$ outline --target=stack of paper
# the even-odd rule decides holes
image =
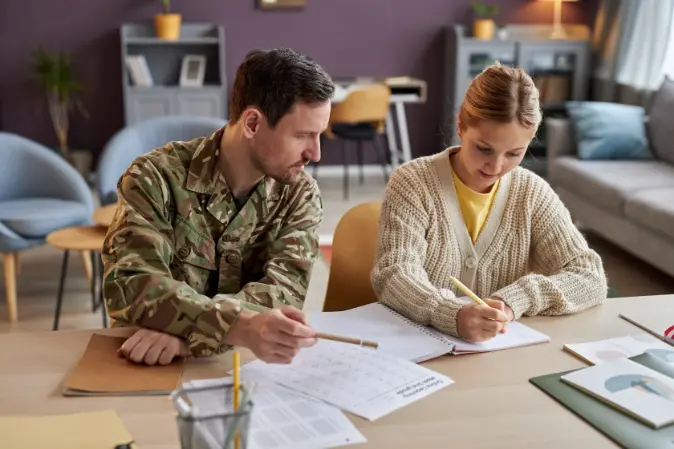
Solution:
[[[398,409],[452,384],[453,380],[448,377],[404,359],[388,355],[379,351],[354,345],[324,340],[320,340],[315,346],[302,350],[290,365],[269,364],[256,360],[242,367],[243,376],[249,379],[275,382],[298,392],[337,406],[344,410],[371,420],[375,420]]]
[[[328,448],[363,443],[367,440],[340,410],[333,406],[305,397],[274,383],[257,383],[245,381],[246,388],[252,390],[254,404],[250,424],[248,443],[248,449],[295,449]],[[188,398],[200,414],[231,412],[233,404],[225,402],[225,395],[218,395],[210,391],[193,391],[188,393]],[[203,449],[221,449],[226,436],[222,423],[215,420],[203,420],[197,429],[200,435]],[[193,381],[185,384],[186,389],[214,386],[230,383],[228,378]]]

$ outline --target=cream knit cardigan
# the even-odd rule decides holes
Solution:
[[[546,181],[526,169],[519,167],[502,177],[490,214],[474,245],[463,220],[453,181],[449,153],[459,148],[452,147],[434,155],[415,159],[398,168],[391,177],[383,200],[375,262],[371,276],[374,289],[380,301],[416,322],[434,327],[443,332],[457,337],[456,314],[467,299],[450,281],[450,276],[455,276],[482,298],[499,297],[512,308],[516,320],[523,315],[560,315],[578,312],[602,303],[607,295],[607,284],[602,262],[598,254],[589,248],[583,236],[574,225],[567,209]]]

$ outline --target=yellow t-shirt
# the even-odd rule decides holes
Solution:
[[[490,192],[486,193],[480,193],[473,190],[466,186],[459,178],[453,170],[452,172],[456,191],[464,221],[473,242],[475,243],[485,223],[493,204],[499,181],[495,183]]]

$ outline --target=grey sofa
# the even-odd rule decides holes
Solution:
[[[649,127],[649,138],[654,140],[651,145],[656,145],[656,157],[652,160],[582,160],[576,157],[576,142],[573,128],[569,119],[561,118],[546,118],[548,146],[548,173],[549,181],[582,229],[590,230],[674,277],[674,141],[671,137],[672,125],[656,129],[674,114],[665,115],[663,111],[658,111],[657,124],[652,117],[648,117],[645,126]]]

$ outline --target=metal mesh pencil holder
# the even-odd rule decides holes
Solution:
[[[253,404],[248,391],[241,387],[240,395],[241,399],[239,409],[235,412],[233,406],[233,398],[234,388],[231,381],[223,384],[198,387],[188,386],[172,391],[171,398],[177,413],[177,423],[181,449],[246,449],[249,438],[250,423]],[[195,399],[197,394],[209,394],[211,399],[217,398],[222,400],[217,411],[210,410],[200,410],[200,406]]]

